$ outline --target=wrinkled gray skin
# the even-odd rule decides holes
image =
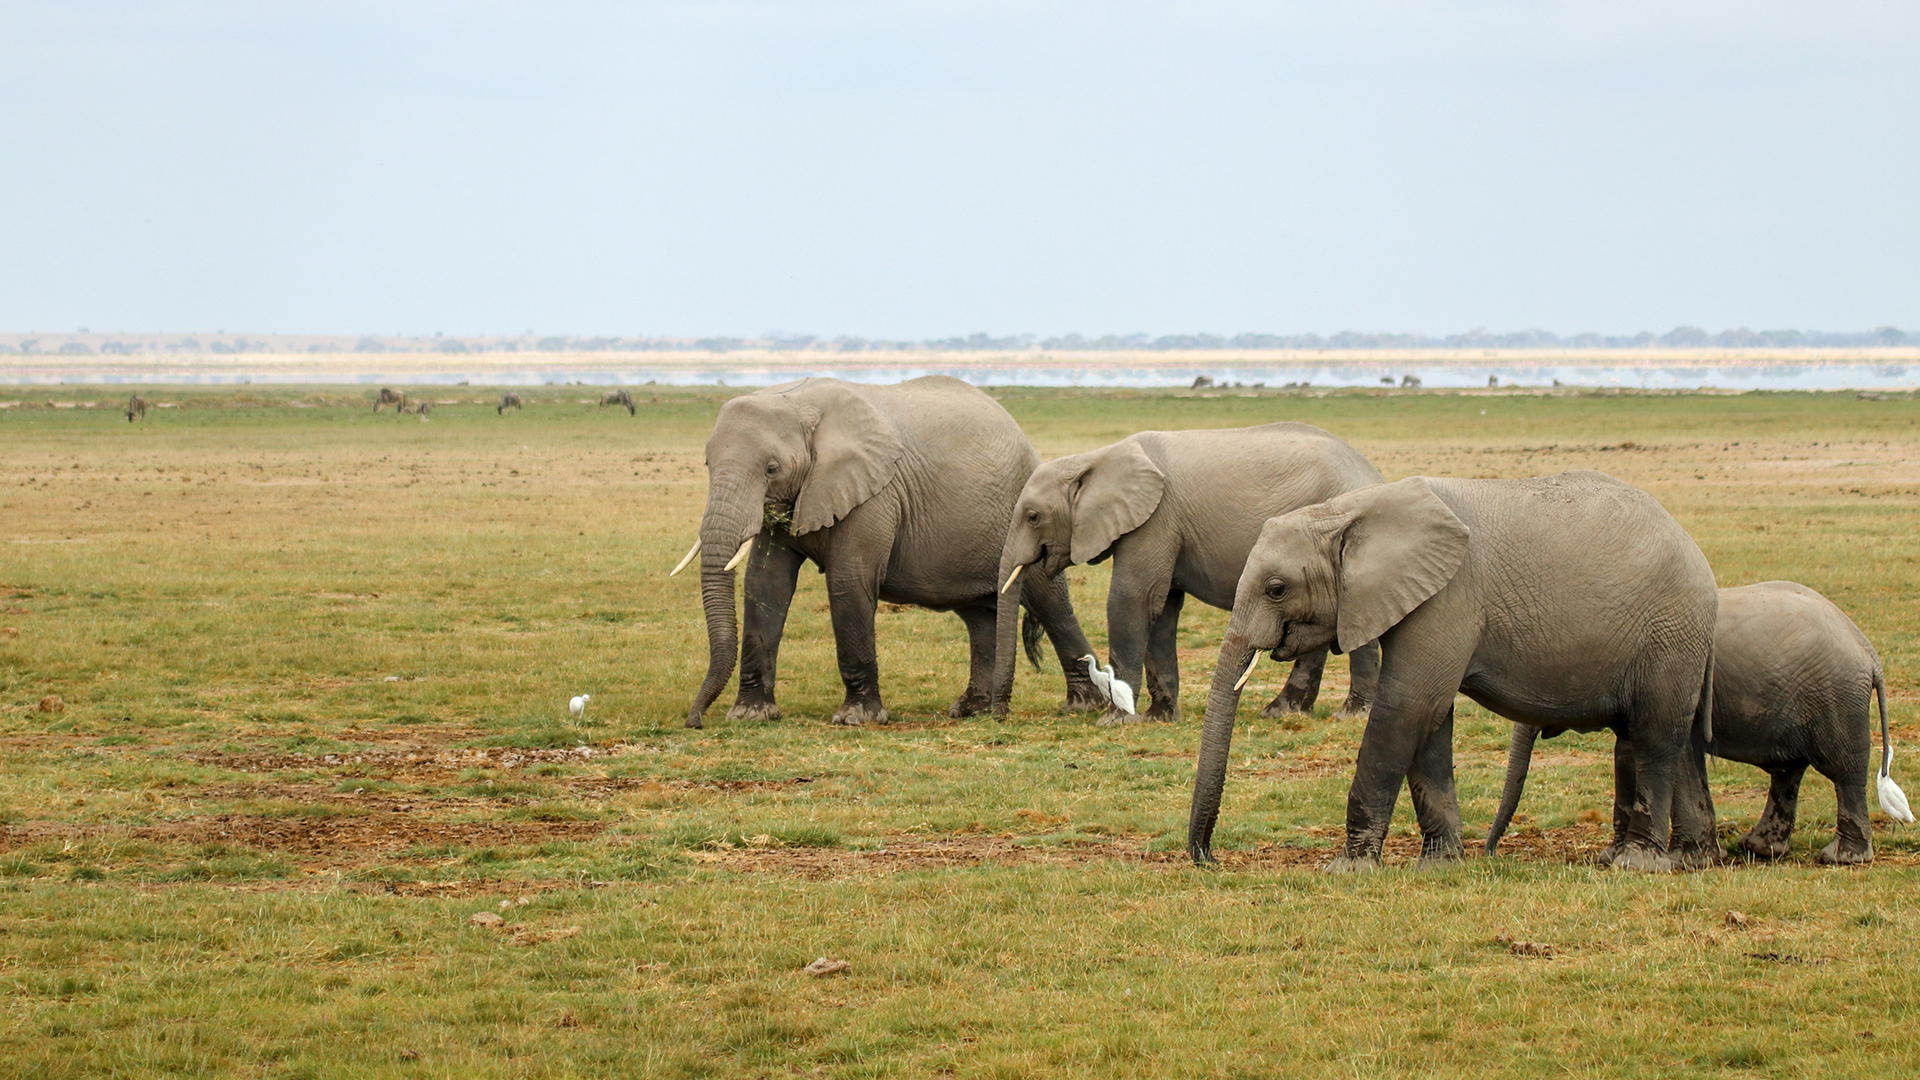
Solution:
[[[993,398],[955,379],[934,375],[886,387],[812,378],[761,390],[724,403],[706,447],[709,491],[700,534],[701,589],[709,643],[709,668],[688,712],[687,725],[694,728],[731,677],[737,653],[741,667],[740,686],[728,718],[778,719],[774,691],[778,650],[799,570],[809,560],[824,572],[845,700],[832,718],[843,725],[885,721],[874,638],[875,609],[881,600],[956,612],[968,629],[972,653],[969,685],[948,711],[958,718],[987,708],[995,657],[996,556],[1015,497],[1039,458],[1010,415]],[[1073,616],[1064,582],[1042,579],[1027,583],[1019,594],[1051,638],[1066,675],[1068,708],[1089,709],[1102,701],[1075,657],[1092,651]],[[745,565],[744,627],[735,627],[734,572],[724,568],[749,537],[754,545]]]
[[[503,414],[505,409],[510,407],[518,410],[522,410],[522,401],[519,395],[515,393],[509,392],[503,395],[496,409],[497,415]]]
[[[1740,848],[1756,857],[1773,860],[1788,854],[1802,778],[1809,765],[1835,783],[1838,812],[1837,836],[1817,857],[1824,864],[1865,864],[1873,859],[1867,792],[1871,764],[1872,698],[1879,696],[1883,743],[1886,731],[1884,678],[1877,654],[1859,628],[1823,595],[1794,582],[1776,581],[1720,590],[1714,652],[1713,729],[1715,755],[1762,768],[1772,776],[1769,794],[1761,819],[1740,841]],[[1523,792],[1538,727],[1514,724],[1502,802],[1486,841],[1486,852],[1493,855]],[[1616,741],[1615,846],[1619,845],[1635,788],[1630,741]]]
[[[1001,556],[999,574],[1003,583],[1018,565],[1027,574],[1057,579],[1069,565],[1113,559],[1107,609],[1110,661],[1115,676],[1152,696],[1145,719],[1178,718],[1177,626],[1183,604],[1188,596],[1218,608],[1231,608],[1244,562],[1266,519],[1382,480],[1379,473],[1358,451],[1325,430],[1301,423],[1281,422],[1246,428],[1140,433],[1106,447],[1049,461],[1034,471],[1020,494]],[[1328,650],[1323,648],[1300,656],[1282,693],[1262,712],[1270,716],[1310,708],[1317,695]],[[1000,611],[995,679],[995,710],[1005,711],[1014,681],[1014,610]],[[1353,654],[1355,676],[1342,712],[1363,713],[1371,700],[1378,653],[1371,644]],[[1109,709],[1103,724],[1138,719]]]
[[[1243,571],[1208,700],[1189,826],[1189,851],[1196,864],[1209,862],[1239,695],[1234,685],[1257,650],[1293,657],[1336,643],[1349,649],[1378,638],[1383,654],[1377,693],[1364,731],[1348,802],[1345,847],[1333,870],[1375,868],[1403,779],[1409,787],[1422,834],[1422,866],[1458,859],[1462,829],[1452,772],[1453,701],[1458,691],[1499,715],[1551,729],[1621,727],[1631,732],[1638,785],[1615,866],[1647,871],[1708,864],[1718,855],[1703,761],[1711,706],[1712,638],[1717,600],[1711,569],[1692,539],[1650,496],[1597,471],[1522,480],[1409,479],[1352,492],[1266,522]]]

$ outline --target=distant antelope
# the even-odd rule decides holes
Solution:
[[[405,393],[388,388],[381,388],[372,411],[379,412],[382,406],[390,403],[396,405],[396,413],[403,413],[407,410]]]
[[[130,397],[125,413],[127,420],[132,423],[136,418],[143,420],[147,410],[147,404],[141,396],[135,394]]]
[[[625,406],[628,410],[630,415],[634,415],[636,407],[628,391],[624,389],[618,389],[603,393],[599,403],[601,407],[611,404]]]
[[[497,407],[497,414],[503,414],[505,409],[510,407],[518,410],[522,410],[522,400],[517,393],[508,392],[503,395]]]

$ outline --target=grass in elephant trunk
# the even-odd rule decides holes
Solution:
[[[62,388],[33,396],[104,405],[0,413],[0,860],[0,974],[15,991],[0,1053],[21,1075],[211,1073],[501,1075],[908,1074],[1319,1075],[1333,1071],[1691,1073],[1733,1068],[1865,1075],[1914,1057],[1920,1034],[1894,980],[1914,968],[1916,832],[1879,830],[1873,870],[1824,873],[1807,864],[1834,829],[1831,788],[1809,782],[1791,864],[1643,880],[1592,869],[1611,795],[1609,737],[1572,735],[1544,744],[1506,857],[1437,874],[1335,879],[1316,872],[1336,845],[1359,725],[1327,716],[1345,681],[1337,660],[1315,714],[1266,720],[1242,711],[1212,874],[1183,865],[1197,715],[1226,615],[1189,604],[1180,634],[1188,721],[1108,729],[1058,714],[1059,672],[1021,670],[1009,722],[943,716],[965,673],[966,637],[953,616],[907,608],[879,616],[882,683],[897,724],[859,731],[825,725],[840,696],[820,576],[804,573],[782,652],[782,723],[679,725],[705,663],[696,581],[663,576],[693,537],[705,492],[700,447],[724,390],[665,388],[633,418],[595,408],[596,394],[552,386],[524,392],[525,413],[496,416],[497,392],[445,387],[429,422],[370,415],[370,399],[327,389],[144,392],[159,408],[130,426],[116,409],[126,392]],[[1084,450],[1138,430],[1303,419],[1347,437],[1387,473],[1516,476],[1596,466],[1653,491],[1700,540],[1724,585],[1791,577],[1831,596],[1874,639],[1889,672],[1896,744],[1906,743],[1920,666],[1907,599],[1917,588],[1920,402],[1832,395],[1110,394],[1009,390],[1001,396],[1045,454]],[[1485,828],[1498,796],[1507,725],[1462,701],[1456,763],[1469,838]],[[1712,765],[1722,825],[1742,830],[1758,816],[1766,785],[1757,769]],[[1085,629],[1102,643],[1105,566],[1069,571]],[[1410,861],[1413,823],[1403,798],[1388,862]],[[812,979],[798,969],[823,953],[851,961],[848,973]],[[1245,700],[1271,699],[1285,668],[1263,665]],[[523,896],[491,931],[466,917]],[[1515,955],[1514,942],[1551,944],[1551,957]],[[579,721],[565,701],[594,695]]]

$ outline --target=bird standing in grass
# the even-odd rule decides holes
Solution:
[[[578,719],[583,717],[585,707],[591,695],[583,694],[572,698],[569,703],[569,710],[572,717]]]
[[[1135,704],[1133,690],[1125,681],[1115,676],[1111,663],[1101,667],[1094,655],[1089,654],[1079,658],[1087,665],[1090,681],[1122,712],[1130,715],[1135,713]]]

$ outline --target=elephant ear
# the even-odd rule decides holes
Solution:
[[[1070,556],[1072,562],[1083,564],[1097,559],[1122,536],[1140,526],[1157,508],[1164,492],[1165,478],[1135,439],[1128,439],[1103,450],[1085,455],[1087,466],[1070,482],[1073,529]]]
[[[1345,503],[1351,517],[1334,541],[1339,545],[1337,644],[1346,653],[1378,638],[1446,585],[1458,571],[1466,552],[1469,530],[1421,477],[1415,477],[1388,484],[1376,485],[1337,497],[1334,503]]]
[[[792,533],[803,534],[832,525],[884,488],[893,478],[906,447],[894,426],[877,408],[842,382],[810,380],[788,393],[813,422],[810,440],[813,462],[794,504]]]

